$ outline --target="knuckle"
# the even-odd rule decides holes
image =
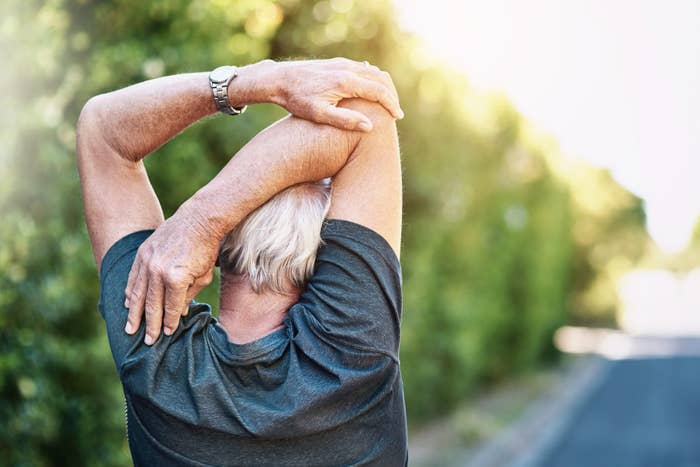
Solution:
[[[162,306],[158,304],[155,298],[148,296],[146,299],[144,308],[147,315],[154,315],[162,311]]]
[[[130,292],[126,294],[126,296],[130,302],[134,303],[132,304],[137,304],[139,296],[137,292],[134,290],[135,291],[130,291]]]
[[[163,278],[165,283],[170,286],[175,286],[181,283],[183,278],[181,273],[179,271],[172,269],[163,272]]]
[[[360,116],[350,115],[345,115],[338,118],[339,124],[348,129],[354,129],[360,124],[361,120]]]
[[[173,306],[168,306],[165,310],[165,317],[166,321],[171,322],[171,323],[175,321],[176,321],[180,314],[177,307]]]
[[[137,260],[144,262],[147,262],[150,257],[152,256],[155,251],[155,247],[150,242],[146,241],[139,248],[137,252]]]
[[[131,289],[132,293],[138,294],[142,292],[145,287],[146,287],[147,283],[148,274],[144,273],[143,275],[140,275],[140,277],[134,281],[134,283]]]
[[[379,94],[384,91],[385,86],[381,83],[379,83],[375,81],[368,81],[367,83],[367,87],[368,91],[375,95]]]
[[[318,107],[314,106],[313,107],[309,107],[306,112],[310,119],[316,122],[318,121],[318,118],[320,114]]]
[[[160,265],[155,262],[150,262],[148,265],[147,269],[150,275],[159,275],[162,273],[162,269]]]
[[[384,71],[380,71],[379,74],[381,80],[388,86],[392,88],[394,87],[393,80],[391,76],[388,72]]]
[[[308,109],[308,114],[311,119],[315,121],[319,121],[323,113],[321,109],[317,106],[313,106]]]
[[[146,297],[146,294],[145,285],[142,285],[133,291],[133,292],[129,299],[131,303],[132,302],[136,304],[143,304],[144,301]]]
[[[334,85],[342,89],[346,88],[351,80],[353,76],[351,73],[347,72],[340,72],[335,75],[334,80]]]

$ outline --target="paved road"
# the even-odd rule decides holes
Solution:
[[[670,339],[648,338],[635,340],[635,351],[621,359],[613,361],[598,385],[590,392],[572,414],[567,424],[549,448],[539,456],[538,467],[700,467],[700,351],[700,341],[696,339]],[[646,347],[652,352],[643,352]]]

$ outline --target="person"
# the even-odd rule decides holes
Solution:
[[[84,106],[77,124],[77,158],[87,226],[100,279],[99,305],[126,400],[128,441],[134,465],[407,465],[406,411],[398,356],[401,312],[401,275],[399,259],[401,227],[401,174],[396,119],[403,116],[390,75],[369,64],[340,58],[295,62],[263,61],[238,68],[226,66],[208,73],[190,73],[159,78],[91,98]],[[193,123],[218,111],[239,115],[248,103],[275,102],[291,113],[256,135],[206,184],[165,221],[142,159]],[[210,306],[192,300],[210,282],[217,259],[222,269],[219,319],[213,318]]]

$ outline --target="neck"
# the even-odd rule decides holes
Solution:
[[[240,276],[233,276],[223,274],[221,281],[219,322],[226,332],[230,341],[240,345],[261,338],[283,326],[283,321],[289,308],[299,300],[300,290],[292,288],[289,293],[281,294],[273,292],[256,293],[251,287],[247,279]]]

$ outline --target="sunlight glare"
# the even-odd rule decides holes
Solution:
[[[395,0],[400,19],[405,28],[418,34],[436,57],[464,70],[474,86],[505,92],[519,111],[558,140],[564,153],[610,169],[619,182],[646,201],[650,233],[660,246],[669,251],[678,251],[685,246],[700,211],[700,185],[694,178],[700,171],[700,94],[697,84],[700,77],[700,2],[681,0],[674,2],[579,0],[560,2],[553,0],[516,1],[436,0],[425,2],[417,0]]]

